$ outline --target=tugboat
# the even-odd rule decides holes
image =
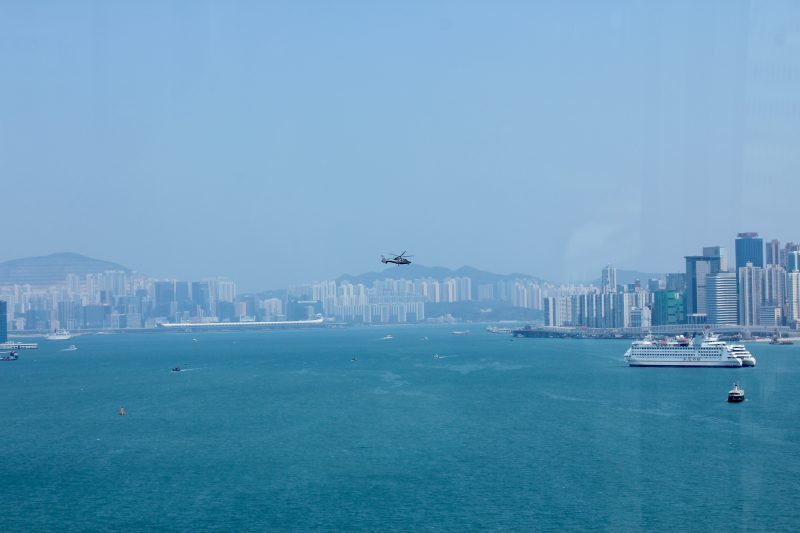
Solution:
[[[771,338],[768,344],[779,345],[790,345],[794,343],[791,340],[787,339],[782,339],[779,330],[775,329]]]
[[[728,392],[728,403],[736,403],[743,402],[745,398],[745,394],[744,390],[739,387],[738,383],[734,383],[734,388]]]

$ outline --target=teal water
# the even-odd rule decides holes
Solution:
[[[38,351],[22,352],[19,361],[0,363],[0,530],[7,531],[162,530],[291,530],[450,531],[473,530],[669,530],[788,531],[800,528],[800,424],[798,417],[800,346],[750,345],[759,365],[751,369],[655,369],[626,367],[622,360],[626,341],[519,339],[477,331],[458,337],[442,326],[263,332],[85,336],[62,342],[42,341]],[[733,381],[740,381],[748,396],[743,405],[725,403]],[[72,342],[80,348],[73,352],[59,351]],[[169,372],[177,364],[188,371]]]

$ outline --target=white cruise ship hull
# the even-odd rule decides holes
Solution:
[[[738,368],[742,366],[741,360],[701,360],[697,361],[677,360],[673,361],[669,360],[643,360],[629,359],[628,361],[630,366],[644,366],[667,367],[723,367]]]
[[[668,344],[662,345],[650,343],[646,345],[641,344],[632,346],[625,354],[625,360],[632,366],[673,367],[721,367],[738,368],[744,366],[742,360],[730,353],[724,345],[707,346],[699,347],[680,347]]]

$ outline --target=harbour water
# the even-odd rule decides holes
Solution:
[[[670,530],[787,531],[800,529],[800,509],[795,500],[800,491],[800,346],[749,345],[759,366],[739,369],[631,368],[621,358],[630,341],[598,340],[515,339],[474,329],[469,335],[451,335],[451,328],[422,326],[291,331],[78,336],[69,341],[79,349],[65,352],[65,342],[41,341],[39,350],[21,353],[18,361],[0,363],[0,528],[4,531],[147,530],[356,530],[387,531],[541,530]],[[727,404],[727,394],[735,380],[746,390],[746,402]]]

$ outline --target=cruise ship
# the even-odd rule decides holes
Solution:
[[[742,366],[749,367],[754,367],[756,364],[756,359],[743,344],[732,344],[727,347],[730,352],[742,361]]]
[[[756,361],[749,352],[742,346],[738,345],[733,349],[710,332],[706,332],[700,341],[680,336],[673,339],[655,340],[650,334],[642,340],[635,340],[625,354],[625,360],[632,366],[676,366],[699,367],[731,367],[754,366]]]

